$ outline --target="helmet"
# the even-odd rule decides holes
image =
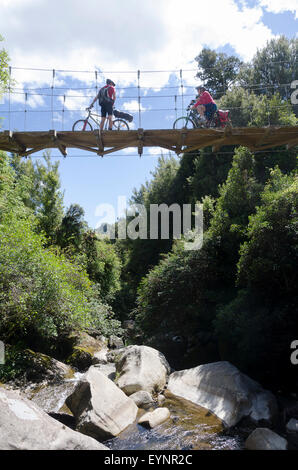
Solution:
[[[115,84],[112,80],[108,79],[106,81],[107,86],[108,85],[116,86],[115,85]]]
[[[205,87],[200,85],[200,86],[195,87],[196,90],[201,90],[206,91],[206,88]]]

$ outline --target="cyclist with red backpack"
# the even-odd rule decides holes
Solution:
[[[208,120],[208,121],[212,119],[213,116],[217,109],[217,106],[209,92],[207,91],[205,87],[201,86],[199,86],[195,88],[198,92],[198,98],[196,102],[193,106],[192,109],[197,109],[198,112],[202,121]]]
[[[108,115],[109,123],[109,130],[112,130],[113,122],[113,106],[115,102],[116,98],[115,88],[115,84],[112,80],[108,79],[106,81],[106,85],[100,89],[98,93],[90,105],[87,109],[91,109],[97,99],[101,108],[101,117],[100,130],[103,130],[104,125],[106,117]]]

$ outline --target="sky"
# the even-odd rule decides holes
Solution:
[[[298,0],[210,0],[206,2],[195,0],[115,0],[110,3],[100,0],[0,0],[0,33],[5,40],[0,44],[9,52],[12,79],[15,84],[12,93],[5,95],[0,105],[1,128],[15,131],[70,130],[74,121],[85,115],[85,110],[106,78],[110,78],[116,83],[117,97],[116,108],[131,113],[134,118],[131,128],[160,129],[172,128],[173,122],[183,111],[195,94],[194,88],[197,84],[195,57],[206,47],[238,56],[241,60],[248,61],[271,39],[285,34],[289,39],[297,37]],[[51,151],[53,161],[60,161],[61,184],[66,208],[72,203],[79,203],[85,209],[85,218],[90,226],[94,228],[104,221],[97,206],[103,204],[112,204],[117,215],[118,196],[130,198],[133,190],[149,179],[161,153],[168,155],[167,151],[157,148],[145,148],[141,159],[134,148],[102,157],[76,149],[68,149],[68,157],[63,159],[56,148]],[[140,96],[140,116],[138,96]]]

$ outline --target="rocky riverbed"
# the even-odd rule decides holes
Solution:
[[[92,340],[92,352],[83,349],[83,361],[76,352],[76,364],[83,364],[84,370],[79,371],[50,358],[46,362],[51,369],[50,379],[45,376],[44,380],[18,383],[18,391],[15,383],[2,384],[0,391],[0,449],[65,449],[138,450],[184,450],[222,449],[229,450],[249,448],[280,449],[295,448],[298,433],[297,416],[293,416],[287,428],[281,426],[279,404],[275,396],[226,361],[206,364],[180,371],[173,371],[162,353],[150,347],[133,345],[125,347],[114,339],[112,350],[102,338],[96,348]]]

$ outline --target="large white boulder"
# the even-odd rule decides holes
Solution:
[[[113,356],[116,364],[117,376],[115,382],[128,396],[138,391],[143,390],[150,393],[162,391],[166,384],[167,377],[170,372],[170,367],[163,354],[153,348],[146,346],[133,345],[124,348],[120,350]]]
[[[260,385],[241,372],[233,365],[226,361],[222,361],[198,366],[194,368],[175,372],[169,376],[168,390],[173,394],[179,396],[199,405],[206,408],[220,418],[227,427],[235,425],[244,417],[250,417],[253,421],[258,422],[263,420],[270,422],[274,419],[277,412],[277,405],[276,400],[272,393],[263,389]]]
[[[77,430],[90,436],[100,439],[107,439],[117,435],[135,421],[138,409],[135,403],[122,392],[106,375],[99,371],[96,366],[92,366],[86,373],[71,395],[66,400],[66,404],[73,413],[76,419],[77,425]]]
[[[166,408],[156,408],[154,411],[145,413],[138,421],[139,424],[142,424],[151,428],[153,428],[157,426],[167,420],[170,416],[170,411]]]
[[[72,430],[54,419],[50,417],[35,404],[17,392],[0,387],[0,450],[108,450],[108,448],[98,442],[94,439]]]
[[[257,428],[249,435],[245,443],[245,448],[249,450],[287,450],[287,440],[280,436],[274,432],[267,428]]]

